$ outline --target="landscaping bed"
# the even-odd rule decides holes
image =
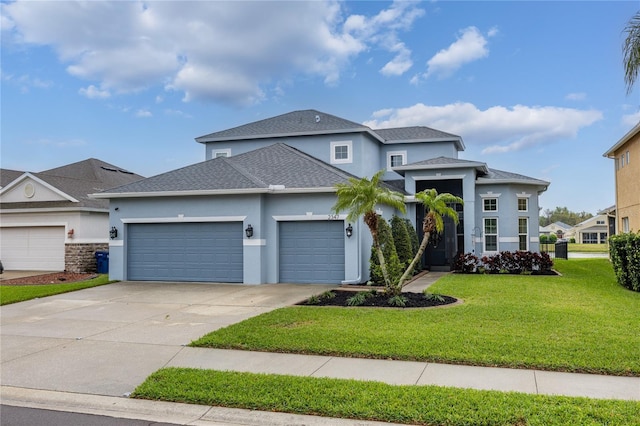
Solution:
[[[317,306],[337,306],[360,307],[401,308],[424,308],[440,306],[456,303],[458,299],[449,296],[428,294],[411,292],[405,292],[401,295],[404,305],[393,304],[389,302],[389,297],[385,292],[373,290],[367,291],[337,290],[332,290],[316,297],[311,298],[299,303],[298,305]],[[363,294],[363,301],[357,305],[350,302],[358,294]]]
[[[97,277],[98,275],[94,273],[82,273],[60,272],[52,273],[19,278],[4,280],[0,280],[0,285],[6,286],[16,285],[20,286],[25,285],[46,285],[64,283],[70,283],[88,280]]]

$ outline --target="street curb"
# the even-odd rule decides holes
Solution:
[[[353,420],[250,410],[179,403],[133,399],[122,397],[105,396],[22,388],[9,386],[0,386],[0,398],[3,404],[12,406],[96,415],[130,419],[198,426],[227,425],[301,426],[319,426],[323,425],[350,426],[373,426],[392,425],[389,423]]]

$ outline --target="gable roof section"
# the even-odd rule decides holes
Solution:
[[[19,177],[25,173],[22,171],[6,169],[0,169],[0,189],[4,188]]]
[[[487,167],[486,163],[452,158],[441,156],[439,157],[433,158],[396,167],[393,168],[394,171],[404,176],[404,171],[417,170],[447,169],[460,168],[474,168],[480,172],[480,173],[487,174],[489,169]]]
[[[487,174],[476,179],[476,184],[480,185],[483,184],[510,183],[533,185],[543,186],[545,191],[550,182],[515,173],[488,168],[488,172]]]
[[[373,134],[369,127],[329,114],[314,110],[299,110],[254,122],[195,138],[196,142],[205,143],[210,142],[268,138],[335,133],[357,133],[366,132],[379,139],[379,136]]]
[[[7,186],[3,186],[4,191],[27,177],[32,177],[70,201],[49,201],[35,202],[3,203],[2,209],[47,208],[57,208],[64,207],[108,209],[108,201],[90,198],[89,194],[143,179],[141,176],[100,160],[91,158],[82,161],[36,173],[22,173],[12,180]],[[15,171],[9,171],[8,175],[15,176]],[[3,169],[2,174],[6,174]]]
[[[343,182],[354,176],[285,144],[279,143],[231,157],[219,157],[202,162],[93,195],[96,198],[129,198],[159,196],[212,195],[251,193],[284,192],[295,193],[322,192],[335,192],[334,185]]]

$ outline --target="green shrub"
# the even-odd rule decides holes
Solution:
[[[393,238],[391,228],[385,219],[379,216],[378,219],[378,238],[386,263],[387,271],[392,282],[397,282],[404,271],[403,266],[398,257]],[[385,284],[378,257],[374,246],[372,245],[371,249],[370,264],[370,281],[372,285],[379,285],[381,286]]]
[[[410,264],[414,257],[413,250],[409,233],[407,229],[405,220],[394,214],[390,222],[394,244],[399,260],[405,269]]]
[[[551,244],[555,244],[557,242],[558,238],[556,234],[550,234],[548,238],[548,242]]]
[[[640,292],[640,233],[625,233],[611,236],[609,240],[610,256],[618,283],[624,287],[634,291]]]
[[[569,242],[573,244],[577,243],[576,242],[576,239],[572,237],[573,238],[570,238]]]
[[[539,237],[539,240],[540,244],[547,244],[549,240],[549,236],[545,234],[541,234]]]
[[[405,218],[404,220],[407,231],[409,235],[410,240],[412,249],[412,256],[416,255],[419,249],[420,243],[416,229],[413,225],[410,220]],[[422,265],[419,260],[414,267],[414,273],[419,273],[422,269]]]

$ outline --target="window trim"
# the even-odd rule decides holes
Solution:
[[[407,152],[406,150],[404,151],[391,151],[387,152],[387,169],[392,171],[393,167],[399,167],[397,166],[392,166],[392,157],[395,156],[401,156],[402,158],[402,162],[401,166],[407,164]]]
[[[213,159],[221,157],[231,157],[231,149],[229,148],[225,149],[213,149],[211,153]],[[219,154],[226,154],[224,155],[217,155]]]
[[[496,197],[484,197],[482,202],[483,204],[482,206],[483,212],[492,212],[490,213],[498,212],[499,207],[498,198]],[[489,210],[486,207],[486,202],[490,200],[495,200],[495,209]]]
[[[353,162],[352,147],[352,141],[335,141],[330,143],[330,164],[348,164]],[[336,158],[335,148],[341,146],[347,146],[347,158],[341,159]]]
[[[483,252],[488,253],[499,253],[499,222],[498,217],[483,217]],[[487,250],[487,236],[495,236],[496,242],[496,250]],[[495,220],[496,233],[494,235],[493,233],[489,234],[486,231],[487,227],[486,226],[487,220]]]
[[[629,217],[622,217],[622,232],[624,233],[628,233],[630,232],[629,221]]]
[[[523,197],[518,197],[517,200],[517,206],[518,212],[528,212],[529,202],[529,198]],[[525,209],[520,209],[520,202],[522,199],[525,203]]]
[[[521,251],[528,251],[530,246],[529,243],[529,217],[525,217],[521,216],[522,217],[518,217],[518,250]],[[525,219],[526,223],[526,232],[522,233],[520,229],[520,221]],[[521,236],[525,236],[525,247],[524,249],[520,247],[520,237],[523,237]]]

